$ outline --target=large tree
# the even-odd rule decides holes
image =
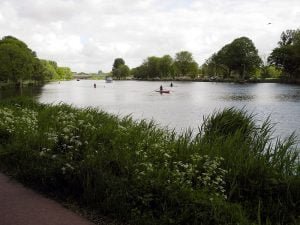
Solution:
[[[223,67],[228,73],[230,75],[232,71],[238,74],[240,78],[244,79],[245,78],[249,78],[255,71],[259,67],[262,62],[261,58],[258,55],[258,51],[251,40],[246,37],[241,37],[236,39],[229,44],[226,45],[215,55],[214,60],[218,67]]]
[[[121,58],[116,58],[114,61],[113,65],[113,69],[118,69],[121,65],[125,65],[125,61]]]
[[[279,47],[275,48],[272,52],[268,59],[269,63],[276,66],[281,69],[282,69],[285,75],[291,79],[299,79],[300,77],[300,31],[299,29],[297,30],[288,30],[282,33],[280,41],[278,42],[279,46]]]
[[[125,78],[130,75],[130,71],[129,67],[125,64],[125,61],[121,58],[116,58],[114,61],[112,71],[113,78],[114,77],[118,79]]]
[[[5,36],[0,41],[0,80],[11,80],[21,85],[23,80],[31,79],[33,74],[37,60],[35,52],[28,48],[26,44],[18,39],[11,36]]]
[[[175,61],[175,65],[179,74],[179,75],[184,76],[188,75],[195,76],[198,72],[198,65],[193,58],[192,53],[191,53],[187,51],[182,51],[177,53],[176,52]]]

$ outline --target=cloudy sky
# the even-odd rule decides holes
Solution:
[[[264,59],[276,45],[279,40],[281,32],[287,29],[295,29],[300,28],[300,0],[47,0],[0,0],[0,36],[12,35],[26,42],[32,50],[36,51],[39,58],[54,60],[61,66],[68,66],[74,71],[95,72],[99,70],[110,71],[115,58],[122,57],[131,68],[140,65],[145,58],[152,55],[159,56],[166,54],[174,56],[176,52],[184,50],[192,52],[196,61],[200,64],[213,53],[237,37],[246,36],[253,40],[261,55]]]

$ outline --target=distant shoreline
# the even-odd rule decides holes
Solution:
[[[293,80],[273,79],[269,79],[261,80],[263,79],[251,80],[246,80],[218,79],[202,79],[198,78],[196,79],[184,78],[166,79],[168,78],[160,79],[156,78],[146,79],[137,79],[133,78],[127,79],[129,78],[125,79],[116,79],[116,81],[142,81],[173,82],[206,82],[227,83],[245,84],[254,83],[272,83],[291,84],[300,85],[300,80]],[[9,82],[11,83],[1,82],[0,83],[0,91],[1,89],[14,88],[18,88],[21,87],[16,84],[18,83]],[[64,81],[62,80],[52,80],[50,81],[41,83],[27,82],[25,81],[22,85],[23,87],[32,86],[41,86],[49,82]],[[96,79],[88,78],[83,78],[79,80],[94,80]],[[76,80],[76,78],[75,78],[71,80]]]
[[[208,82],[227,83],[238,83],[242,84],[247,83],[274,83],[293,84],[300,84],[300,80],[291,80],[291,81],[279,79],[269,79],[263,80],[259,79],[255,80],[243,80],[221,79],[195,79],[185,78],[165,79],[159,79],[155,78],[151,79],[137,79],[133,78],[131,79],[117,79],[121,81],[121,80],[126,81],[126,80],[145,81],[161,81],[166,82],[164,81],[175,82],[181,81],[184,82]]]

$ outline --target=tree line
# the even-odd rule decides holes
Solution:
[[[24,81],[32,81],[36,83],[42,83],[49,80],[55,80],[70,79],[74,76],[70,68],[66,67],[59,67],[55,61],[51,61],[38,58],[35,52],[30,49],[24,42],[12,36],[4,36],[0,41],[0,82],[14,83],[21,86]]]
[[[174,79],[179,77],[192,79],[199,78],[240,79],[245,79],[284,78],[290,80],[299,80],[300,76],[300,29],[295,30],[289,30],[282,32],[278,45],[271,53],[269,57],[264,61],[259,57],[258,52],[252,40],[246,37],[240,37],[227,44],[205,61],[200,67],[193,57],[192,53],[185,51],[177,52],[174,58],[169,55],[165,55],[161,57],[151,56],[144,60],[140,66],[130,69],[125,63],[124,59],[120,58],[115,58],[111,74],[116,79],[125,79],[130,76],[136,79]],[[23,81],[33,81],[37,83],[42,83],[49,80],[65,80],[73,78],[73,74],[70,68],[66,67],[59,67],[55,61],[39,59],[34,51],[29,48],[24,42],[12,36],[5,36],[0,41],[0,82],[15,83],[22,86]]]
[[[152,56],[145,59],[141,65],[135,68],[130,69],[125,65],[125,61],[121,58],[116,58],[113,65],[112,74],[116,79],[123,79],[130,75],[131,75],[135,78],[139,79],[174,78],[180,76],[189,76],[195,78],[199,71],[199,67],[197,63],[193,58],[192,53],[185,51],[181,51],[176,54],[174,59],[169,55],[165,55],[161,57]],[[119,63],[122,62],[122,65]]]
[[[153,56],[146,58],[141,65],[135,68],[129,69],[122,58],[115,59],[112,71],[112,75],[117,79],[124,79],[129,76],[139,79],[174,79],[178,77],[195,78],[203,78],[210,77],[222,79],[237,79],[241,80],[250,79],[283,78],[290,80],[298,80],[300,77],[300,29],[295,30],[288,30],[282,33],[277,47],[273,49],[269,57],[263,61],[259,55],[257,50],[252,40],[247,37],[240,37],[227,44],[205,61],[203,65],[199,66],[193,57],[192,53],[185,51],[178,52],[173,59],[170,55],[165,55],[161,57]]]

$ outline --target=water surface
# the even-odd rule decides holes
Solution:
[[[251,84],[217,83],[191,82],[173,82],[174,86],[170,87],[170,82],[119,81],[115,81],[109,84],[102,81],[81,80],[77,81],[54,82],[45,85],[37,96],[40,102],[49,103],[55,103],[64,102],[79,107],[84,107],[88,106],[97,107],[111,113],[117,114],[122,116],[130,114],[136,119],[153,119],[162,126],[166,126],[181,131],[188,128],[197,129],[201,124],[203,120],[203,116],[206,116],[217,110],[221,110],[226,107],[231,107],[244,108],[255,114],[258,121],[265,120],[270,114],[272,123],[276,123],[276,135],[280,135],[285,136],[294,131],[300,136],[300,86],[294,85],[269,83]],[[167,89],[171,90],[171,94],[162,94],[155,92],[161,84]],[[96,82],[97,88],[92,87]]]

